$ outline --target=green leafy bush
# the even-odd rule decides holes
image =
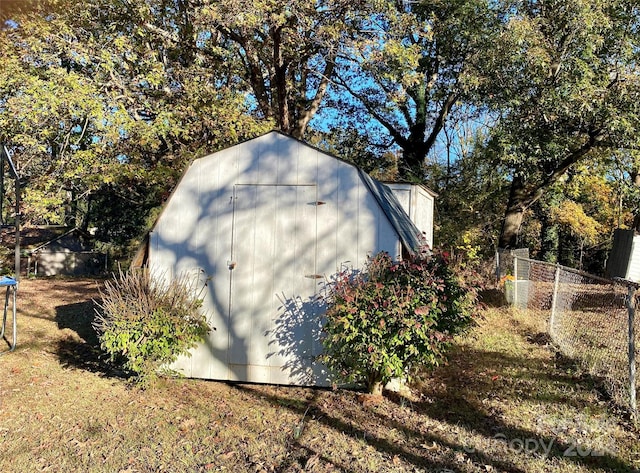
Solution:
[[[97,315],[94,326],[98,334],[102,349],[109,355],[111,361],[121,366],[133,375],[133,381],[142,386],[148,385],[158,374],[161,370],[169,371],[166,367],[191,348],[204,339],[211,330],[202,311],[202,294],[207,282],[202,283],[196,278],[191,278],[183,275],[169,282],[160,277],[154,277],[146,270],[131,270],[125,273],[120,272],[119,277],[106,283],[101,295],[102,302],[98,304]]]
[[[426,256],[410,261],[393,262],[388,253],[380,253],[369,260],[364,272],[347,271],[339,274],[331,289],[324,328],[324,352],[322,359],[341,381],[349,383],[364,383],[371,393],[380,393],[384,385],[393,378],[410,376],[412,369],[421,366],[433,366],[441,362],[454,336],[461,333],[473,323],[472,310],[475,300],[475,292],[462,286],[443,256]]]

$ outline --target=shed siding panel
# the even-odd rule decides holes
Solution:
[[[210,187],[200,196],[204,212],[203,227],[202,232],[204,236],[201,252],[204,256],[205,271],[213,277],[209,285],[208,297],[205,301],[213,326],[217,329],[210,334],[206,348],[198,351],[217,360],[211,364],[211,378],[226,379],[227,370],[229,339],[229,289],[231,273],[228,264],[231,260],[233,209],[233,184],[236,179],[239,151],[236,147],[204,159],[211,172],[202,171],[201,179],[206,180],[211,176]],[[196,361],[194,356],[194,367]]]
[[[634,234],[634,230],[616,229],[614,232],[613,246],[607,262],[606,275],[611,278],[616,277],[627,278],[628,272],[633,246]]]
[[[301,185],[308,184],[317,183],[319,168],[322,164],[320,164],[320,157],[322,153],[315,149],[307,146],[301,143],[297,142],[297,147],[296,151],[298,167],[297,168],[297,184]],[[323,160],[325,163],[329,160]],[[333,161],[337,161],[334,158]]]
[[[291,283],[284,282],[280,289],[281,298],[277,307],[277,316],[272,325],[272,343],[280,347],[272,365],[288,367],[304,367],[311,363],[311,334],[308,330],[308,323],[317,315],[310,304],[315,295],[315,280],[313,276],[316,271],[315,263],[316,255],[316,230],[315,205],[311,205],[316,199],[316,188],[311,186],[296,186],[295,225],[292,229],[295,234],[295,246],[289,250],[293,265],[293,270],[289,275]],[[279,247],[278,254],[286,252],[286,239],[278,239]]]
[[[253,180],[247,180],[246,184],[274,184],[281,181],[281,174],[284,168],[284,163],[282,163],[282,158],[279,151],[280,146],[275,137],[268,137],[271,138],[269,142],[265,142],[259,155],[258,166],[260,170],[258,178]]]
[[[323,204],[317,206],[317,239],[318,243],[317,258],[317,273],[329,277],[339,270],[338,251],[337,252],[338,237],[340,229],[338,224],[340,211],[338,198],[339,178],[339,168],[341,163],[318,152],[317,171],[317,179],[318,189],[317,200]]]
[[[363,183],[361,191],[363,201],[360,209],[367,209],[359,213],[361,217],[359,221],[361,239],[364,239],[360,246],[360,253],[372,256],[382,251],[388,252],[393,259],[399,256],[398,247],[399,240],[395,231],[387,219],[379,204],[373,195],[367,191],[366,185]],[[364,262],[359,260],[358,264],[361,266]]]
[[[427,243],[431,248],[433,245],[433,229],[434,207],[434,197],[418,185],[399,183],[386,184],[393,192],[406,212],[424,236]]]
[[[415,208],[415,219],[412,215],[411,217],[418,228],[422,231],[427,243],[431,247],[433,247],[433,229],[434,221],[433,223],[434,211],[434,197],[418,186],[416,191],[417,200]]]
[[[57,275],[84,275],[97,273],[102,269],[103,265],[103,256],[96,252],[88,252],[52,251],[42,251],[38,254],[34,264],[34,271],[36,275],[52,276]]]
[[[166,266],[169,272],[169,276],[174,276],[177,272],[177,267],[178,262],[182,261],[188,249],[190,233],[195,223],[194,219],[193,204],[194,195],[187,185],[182,187],[179,192],[176,192],[170,202],[171,208],[167,208],[162,223],[157,229],[157,236],[159,239],[159,245],[164,251],[165,257],[171,259],[166,261]],[[182,207],[185,209],[182,213],[176,210]]]
[[[269,380],[272,372],[268,367],[297,366],[306,362],[300,356],[310,352],[310,333],[301,333],[302,325],[291,323],[305,318],[305,308],[314,293],[314,280],[304,277],[314,272],[315,258],[315,207],[309,204],[315,197],[315,188],[311,186],[300,186],[238,185],[236,189],[234,231],[234,261],[237,265],[233,271],[230,332],[229,369],[229,378],[258,382],[277,382]]]
[[[201,277],[208,279],[204,295],[208,321],[217,330],[212,330],[205,345],[206,349],[195,350],[190,359],[190,377],[208,378],[215,377],[215,372],[226,373],[226,355],[227,345],[222,334],[226,334],[226,311],[220,310],[221,302],[213,300],[224,294],[222,290],[227,280],[226,273],[211,263],[220,260],[220,237],[219,233],[222,207],[225,203],[224,195],[220,181],[220,166],[221,160],[198,160],[200,166],[193,169],[197,176],[199,193],[197,203],[200,210],[200,219],[194,232],[197,236],[196,253],[198,257],[202,273]]]
[[[378,252],[385,251],[394,259],[399,259],[401,256],[401,244],[394,229],[385,216],[382,210],[378,208],[377,217],[374,224],[377,230],[377,239],[375,248],[372,252],[372,254],[377,254]],[[377,205],[377,201],[373,203]]]
[[[258,183],[260,178],[260,172],[259,165],[261,158],[261,154],[265,154],[265,150],[260,146],[261,139],[245,143],[241,146],[229,149],[234,151],[230,156],[225,155],[216,157],[224,162],[230,162],[235,171],[235,177],[234,182],[247,183]]]
[[[295,140],[289,140],[285,137],[280,135],[273,135],[275,145],[272,152],[276,154],[276,159],[278,164],[277,171],[277,184],[290,185],[299,183],[298,179],[298,175],[300,163],[300,159],[299,152],[301,143]]]
[[[270,288],[271,274],[267,279],[264,274],[259,276],[263,279],[262,290],[255,291],[256,266],[260,267],[260,257],[270,258],[272,249],[263,247],[266,235],[255,235],[257,213],[265,212],[263,224],[274,215],[274,209],[268,206],[273,203],[273,196],[258,195],[258,186],[236,186],[234,201],[234,211],[233,250],[232,263],[237,265],[233,270],[231,288],[232,293],[229,346],[229,364],[242,366],[255,363],[252,357],[252,342],[251,337],[254,330],[253,323],[260,323],[263,317],[263,311],[269,311],[271,307],[265,307],[270,300],[265,300],[264,290]]]
[[[380,228],[378,224],[380,218],[384,218],[380,212],[380,208],[375,198],[364,185],[360,185],[359,190],[360,208],[358,221],[359,233],[358,231],[359,240],[358,245],[359,255],[367,255],[371,256],[376,253],[379,248],[378,243],[381,237],[380,232]],[[357,261],[358,266],[362,265],[363,261]]]
[[[335,198],[338,211],[338,217],[336,225],[337,236],[336,259],[336,263],[338,267],[357,267],[359,256],[358,248],[359,242],[358,222],[359,218],[359,192],[361,185],[359,177],[355,171],[350,167],[341,165],[338,169],[338,186]]]
[[[395,186],[389,186],[398,199],[403,208],[413,220],[413,216],[412,212],[413,210],[412,201],[412,194],[410,188],[402,188]]]
[[[640,282],[640,236],[634,236],[633,241],[631,247],[631,254],[628,265],[626,279],[636,282]]]

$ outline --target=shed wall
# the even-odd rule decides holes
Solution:
[[[631,248],[631,252],[626,273],[626,279],[636,282],[640,282],[640,235],[634,235],[633,238]]]
[[[32,265],[27,271],[32,271],[37,276],[72,275],[70,276],[95,275],[104,271],[105,261],[105,255],[95,252],[48,251],[42,251],[27,261]]]
[[[403,183],[388,183],[386,184],[396,196],[407,214],[422,233],[428,245],[433,248],[434,205],[435,201],[434,196],[428,192],[420,185]]]
[[[395,256],[400,253],[399,238],[359,175],[357,168],[281,134],[272,133],[195,161],[185,174],[166,206],[150,237],[150,268],[170,278],[184,272],[200,272],[201,277],[212,276],[204,302],[211,324],[215,328],[206,343],[193,351],[193,356],[181,359],[175,366],[191,377],[294,384],[328,384],[325,372],[311,361],[312,355],[319,353],[317,338],[318,318],[324,309],[317,297],[323,282],[345,267],[361,268],[368,256],[384,250]],[[290,334],[311,334],[299,347]],[[250,265],[251,272],[243,272]]]

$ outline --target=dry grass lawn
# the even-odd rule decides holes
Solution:
[[[93,317],[92,299],[97,297],[99,282],[91,280],[23,280],[19,290],[18,349],[0,358],[0,471],[173,472],[227,471],[240,472],[528,472],[640,472],[640,448],[637,430],[616,407],[601,394],[596,382],[577,370],[573,364],[555,356],[546,341],[543,315],[510,311],[504,308],[485,309],[478,326],[453,352],[448,364],[424,375],[407,399],[391,394],[375,400],[353,391],[248,385],[181,379],[162,380],[156,388],[142,392],[128,386],[126,380],[102,361],[90,323]]]

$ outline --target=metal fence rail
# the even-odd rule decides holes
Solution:
[[[638,344],[636,338],[640,330],[640,323],[635,314],[638,284],[629,281],[605,279],[566,267],[533,260],[512,255],[512,276],[504,278],[506,299],[518,308],[549,311],[549,333],[554,343],[562,353],[578,362],[582,368],[601,381],[615,402],[629,409],[633,415],[637,415],[636,393],[639,383],[635,375]]]

